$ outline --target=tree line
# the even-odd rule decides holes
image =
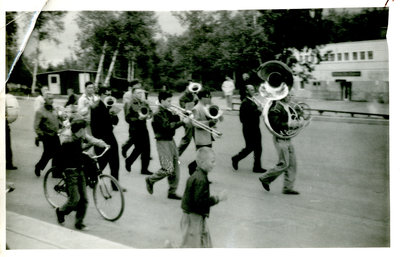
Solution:
[[[128,11],[124,12],[92,11],[79,12],[76,21],[80,29],[77,39],[78,46],[74,51],[76,57],[68,57],[62,63],[45,67],[37,67],[37,72],[66,69],[77,69],[98,71],[97,82],[108,85],[110,76],[128,79],[139,78],[150,90],[165,87],[178,91],[184,90],[188,80],[196,81],[213,90],[219,90],[226,74],[239,81],[243,72],[254,73],[260,64],[269,60],[280,60],[292,67],[297,62],[293,55],[293,50],[313,49],[320,60],[324,54],[318,52],[318,47],[329,43],[381,39],[385,38],[388,21],[388,8],[367,8],[365,9],[293,9],[221,11],[185,11],[172,13],[186,29],[181,35],[171,35],[162,32],[155,12],[149,11]],[[43,12],[39,17],[40,21],[35,28],[38,32],[38,43],[42,40],[53,40],[51,30],[62,30],[65,25],[59,23],[65,12]],[[7,25],[7,68],[12,52],[16,31],[15,27]],[[305,71],[297,74],[306,80],[313,67],[311,63],[303,63]],[[7,13],[6,19],[11,20],[17,13]],[[35,56],[22,56],[26,59],[36,58],[40,52]],[[33,73],[36,67],[28,67]]]

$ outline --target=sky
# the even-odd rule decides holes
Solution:
[[[50,63],[56,65],[62,62],[67,57],[71,56],[77,37],[77,33],[79,32],[79,28],[75,21],[78,12],[74,11],[69,11],[63,19],[65,24],[65,30],[55,35],[60,41],[58,45],[53,42],[43,41],[40,44],[41,53],[40,62],[42,66],[46,66]],[[183,32],[184,28],[179,23],[177,19],[169,12],[165,11],[156,12],[159,24],[163,32],[171,34],[179,34]],[[27,23],[27,19],[21,17],[18,22],[21,29],[19,32],[19,42],[21,42],[26,30],[23,30]],[[34,52],[35,46],[34,42],[30,41],[26,46],[25,50],[28,55]],[[30,17],[34,13],[27,13],[24,15],[20,13],[24,16]]]

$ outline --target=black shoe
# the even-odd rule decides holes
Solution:
[[[59,224],[63,224],[65,220],[63,212],[62,214],[60,210],[57,206],[56,210],[57,220]]]
[[[168,194],[168,199],[181,200],[182,198],[182,197],[174,193],[172,194]]]
[[[75,224],[75,228],[82,231],[88,231],[89,229],[86,225],[82,224]]]
[[[149,177],[146,177],[145,181],[146,183],[146,187],[149,194],[153,194],[153,184],[150,182]]]
[[[142,171],[141,174],[144,175],[152,175],[153,173],[147,170],[146,171]]]
[[[262,181],[260,177],[259,179],[260,181],[261,182],[263,187],[266,191],[270,191],[270,189],[269,184]]]
[[[6,165],[6,169],[9,170],[16,170],[17,168],[17,167],[11,164],[12,165]]]
[[[126,158],[127,156],[127,150],[129,150],[124,147],[122,147],[122,151],[121,152],[123,157]]]
[[[238,160],[234,157],[231,158],[232,162],[232,165],[234,170],[238,170]]]
[[[256,168],[252,170],[254,171],[252,172],[257,173],[264,173],[268,170],[261,168]]]
[[[298,195],[301,194],[297,191],[290,189],[285,189],[281,192],[284,194],[293,195]]]
[[[35,175],[38,177],[40,177],[41,170],[37,167],[35,167]]]
[[[128,160],[125,160],[125,166],[127,171],[130,172],[131,172],[131,165],[128,165],[130,164],[126,161]]]
[[[40,140],[39,137],[36,137],[35,140],[35,144],[38,148]]]

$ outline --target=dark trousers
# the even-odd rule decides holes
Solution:
[[[187,125],[186,123],[184,127],[185,129],[185,134],[182,138],[179,145],[178,150],[179,155],[180,157],[189,145],[193,137],[193,131],[194,129],[192,125]]]
[[[105,138],[99,138],[101,139],[110,146],[110,148],[103,156],[98,159],[99,167],[101,171],[105,168],[108,163],[110,167],[110,169],[111,175],[118,180],[119,178],[119,170],[120,166],[119,159],[119,150],[117,141],[114,135],[112,133],[109,137]],[[104,150],[104,148],[96,147],[95,148],[95,153],[97,154],[101,154]]]
[[[60,208],[60,212],[65,215],[67,215],[73,211],[76,211],[76,216],[75,225],[79,226],[83,224],[83,220],[85,216],[88,204],[88,201],[86,189],[86,182],[84,172],[80,169],[73,168],[69,168],[64,171],[66,178],[66,183],[68,195],[69,197],[67,202]]]
[[[195,171],[197,168],[197,163],[195,159],[194,161],[193,161],[188,165],[189,175],[192,175]],[[196,145],[196,151],[200,149],[202,147],[208,147],[212,148],[212,144],[208,144],[210,145]]]
[[[254,163],[253,170],[261,168],[262,143],[261,140],[261,133],[259,128],[249,129],[245,127],[244,127],[242,131],[243,131],[243,135],[245,140],[245,148],[244,148],[236,155],[233,158],[239,161],[243,159],[248,156],[251,152],[254,152]]]
[[[41,170],[45,169],[46,166],[48,162],[52,159],[53,159],[52,164],[52,166],[57,166],[56,163],[57,162],[54,158],[57,154],[60,148],[60,141],[58,135],[50,136],[51,135],[46,135],[42,137],[41,138],[41,139],[43,143],[43,153],[39,161],[36,165],[37,169]]]
[[[141,155],[141,161],[142,165],[141,170],[142,172],[146,172],[148,169],[149,164],[150,160],[150,143],[149,134],[147,129],[143,129],[145,130],[136,130],[135,132],[129,133],[131,134],[133,139],[134,149],[131,154],[130,154],[126,160],[126,166],[130,166],[135,162],[137,158]]]
[[[6,166],[9,167],[13,166],[12,156],[11,139],[11,133],[9,125],[7,121],[6,122]]]

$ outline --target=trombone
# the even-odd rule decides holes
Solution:
[[[193,118],[193,114],[192,112],[181,107],[173,104],[171,104],[171,105],[168,109],[173,112],[180,116],[182,119],[187,118],[191,121],[191,123],[200,128],[205,130],[218,138],[222,136],[222,132],[219,131],[208,126],[197,120]],[[218,116],[218,117],[212,115],[214,114],[210,114],[210,111],[206,112],[207,114],[210,118],[214,119],[218,119],[221,115],[221,111],[219,111]],[[214,105],[207,108],[208,110],[211,107],[215,108],[215,106]]]

